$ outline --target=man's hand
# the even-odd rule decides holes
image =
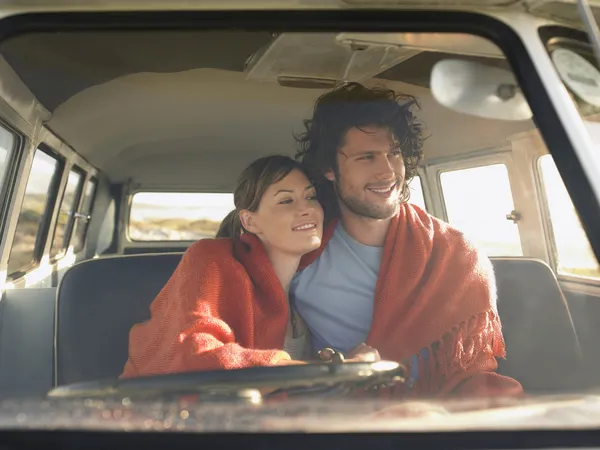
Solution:
[[[379,353],[376,349],[364,343],[361,343],[356,347],[349,352],[345,360],[347,362],[375,362],[381,360]]]
[[[365,344],[366,343],[362,343],[351,350],[348,354],[344,356],[343,362],[375,362],[381,360],[380,356],[377,350],[372,347]],[[334,354],[333,350],[326,348],[319,352],[319,357],[321,361],[326,362],[332,361]]]

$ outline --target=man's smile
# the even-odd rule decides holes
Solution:
[[[397,180],[396,182],[392,184],[372,186],[367,188],[368,191],[372,192],[378,196],[385,198],[389,198],[390,197],[397,192],[397,190],[399,183]]]

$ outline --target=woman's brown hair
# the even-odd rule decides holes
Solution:
[[[223,220],[216,235],[217,238],[230,238],[240,236],[244,230],[238,213],[242,210],[257,211],[262,197],[269,186],[280,181],[295,169],[305,172],[301,164],[297,161],[289,157],[281,155],[275,155],[259,158],[252,163],[242,172],[238,178],[236,187],[234,191],[234,201],[235,209],[230,212]]]

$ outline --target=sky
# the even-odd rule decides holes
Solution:
[[[134,195],[132,202],[132,219],[137,221],[152,218],[180,218],[189,220],[206,219],[218,221],[222,220],[229,212],[235,208],[233,201],[233,194],[229,193],[150,193],[143,192]]]

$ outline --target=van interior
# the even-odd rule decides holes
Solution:
[[[118,376],[127,357],[127,335],[132,324],[149,318],[148,306],[169,278],[186,248],[196,240],[213,237],[222,218],[234,207],[231,192],[242,169],[258,157],[271,154],[295,155],[298,148],[295,136],[301,133],[318,97],[346,78],[371,86],[385,86],[420,100],[419,117],[426,126],[425,157],[417,177],[411,181],[411,201],[463,231],[492,259],[497,279],[499,308],[508,351],[507,359],[499,362],[499,372],[516,377],[531,394],[591,389],[600,367],[595,344],[600,342],[600,270],[567,192],[533,119],[505,120],[478,117],[444,107],[431,92],[431,73],[438,62],[456,58],[510,71],[510,66],[499,47],[481,38],[465,34],[414,33],[284,33],[235,30],[108,30],[22,33],[0,43],[0,180],[2,192],[2,299],[0,303],[0,398],[42,395],[54,386]]]

